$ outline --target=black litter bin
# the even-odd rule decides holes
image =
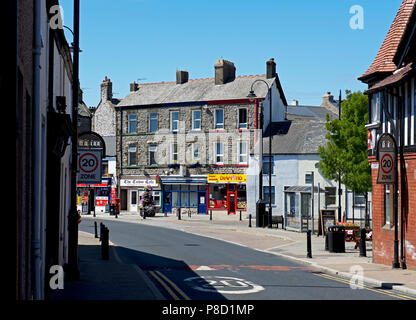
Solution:
[[[333,226],[328,227],[327,242],[328,240],[328,248],[329,252],[340,253],[345,253],[345,227],[335,225]]]
[[[256,227],[264,227],[264,217],[266,214],[265,208],[265,204],[264,200],[258,200],[256,204]]]

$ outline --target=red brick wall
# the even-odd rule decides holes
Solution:
[[[372,171],[372,181],[373,185],[372,194],[373,209],[372,213],[373,221],[373,258],[374,262],[392,266],[394,255],[394,227],[393,218],[391,221],[391,227],[384,226],[384,185],[376,183],[377,179],[378,169],[373,168]],[[405,252],[407,268],[416,270],[416,153],[406,153],[404,157],[406,165],[406,171],[408,191],[408,204],[407,223],[405,229]],[[400,227],[401,219],[401,201],[399,195],[399,225],[398,229],[399,251],[399,262],[400,260],[400,249],[401,231]],[[376,163],[375,157],[369,157],[369,163]],[[400,183],[399,179],[399,190],[401,196]],[[400,167],[399,169],[399,177],[400,179]]]

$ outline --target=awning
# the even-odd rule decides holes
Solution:
[[[285,188],[284,192],[294,192],[307,193],[311,193],[312,188],[310,187],[312,186],[291,186]],[[319,190],[317,186],[314,186],[314,191],[316,192],[320,191]],[[322,192],[326,191],[321,188],[320,192],[321,191]]]

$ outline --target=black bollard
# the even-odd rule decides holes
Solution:
[[[181,208],[178,208],[178,214],[177,212],[178,216],[178,220],[181,220]]]
[[[99,240],[102,241],[103,233],[104,224],[101,222],[100,223],[100,235]]]
[[[240,215],[239,220],[242,221],[242,211],[240,209]]]
[[[105,227],[103,229],[103,237],[101,245],[101,249],[102,259],[105,260],[109,260],[109,229]]]
[[[252,220],[252,216],[250,213],[249,215],[249,225],[250,229],[252,227],[251,218]]]
[[[210,211],[210,220],[212,220],[212,208]]]
[[[312,258],[312,254],[311,241],[311,230],[307,230],[307,258]]]
[[[94,228],[95,234],[95,238],[98,238],[97,226],[97,222],[95,220],[94,222]]]
[[[329,250],[328,243],[328,234],[327,232],[326,234],[324,230],[325,241],[325,251],[328,251]]]
[[[366,257],[366,229],[362,228],[360,234],[360,257]]]

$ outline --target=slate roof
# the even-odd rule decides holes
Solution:
[[[326,146],[326,141],[325,136],[327,132],[325,126],[325,122],[320,121],[302,120],[295,120],[291,121],[272,122],[272,154],[318,154],[318,146]],[[269,154],[269,147],[268,128],[267,128],[263,137],[263,154]]]
[[[270,87],[277,78],[267,79],[265,75],[258,75],[254,76],[240,76],[235,78],[235,80],[221,85],[215,85],[215,78],[190,80],[186,83],[182,84],[176,84],[176,81],[170,82],[139,84],[139,90],[129,93],[116,107],[148,105],[154,105],[158,104],[209,101],[222,100],[247,99],[251,86],[255,80],[260,79],[266,81]],[[259,98],[264,98],[267,94],[267,87],[263,84],[257,82],[254,86],[255,95]],[[282,100],[286,101],[283,95]],[[280,85],[278,82],[278,89]]]
[[[372,75],[379,72],[393,72],[397,68],[393,60],[399,45],[402,39],[413,11],[416,10],[416,0],[403,0],[403,1],[391,26],[376,57],[368,70],[358,79],[363,81]]]
[[[337,118],[338,118],[338,114],[337,114],[326,108],[322,106],[305,106],[299,105],[301,106],[287,106],[287,119],[290,120],[313,119],[325,122],[326,120],[326,114],[329,114],[331,120]]]

